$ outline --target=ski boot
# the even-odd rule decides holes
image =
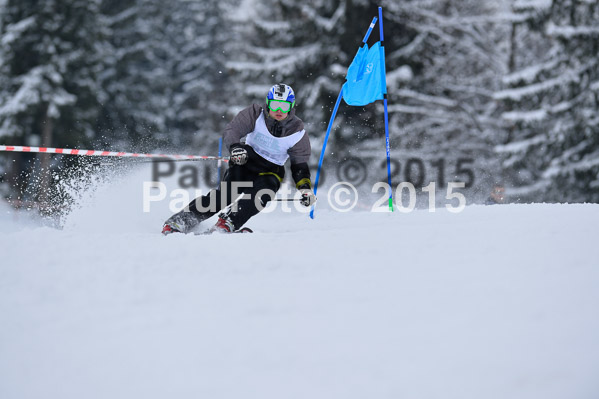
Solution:
[[[196,226],[201,222],[198,217],[191,212],[184,209],[179,212],[171,216],[163,225],[162,234],[167,235],[173,233],[182,233],[186,234],[192,230]]]
[[[217,232],[218,233],[231,233],[235,232],[235,228],[229,217],[227,215],[221,214],[218,219],[216,223],[210,230],[211,233]]]
[[[253,233],[253,230],[247,227],[244,227],[240,229],[236,230],[234,226],[229,217],[220,216],[216,224],[209,230],[208,234],[217,233],[226,233],[224,234],[233,233]]]

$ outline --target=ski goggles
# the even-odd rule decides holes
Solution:
[[[286,113],[290,112],[291,108],[292,108],[293,104],[289,102],[280,100],[269,100],[268,105],[269,109],[275,112],[280,110],[282,113]]]

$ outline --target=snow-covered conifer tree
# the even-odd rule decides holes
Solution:
[[[503,78],[505,89],[496,93],[495,98],[509,105],[509,111],[503,114],[503,119],[509,123],[511,135],[505,144],[496,148],[503,157],[503,170],[514,186],[513,195],[523,201],[592,201],[599,202],[599,119],[597,112],[599,104],[599,6],[596,1],[560,0],[521,0],[513,3],[518,29],[515,36],[515,70]]]
[[[66,144],[75,145],[89,143],[95,137],[98,107],[102,94],[97,75],[103,68],[105,50],[102,21],[99,17],[99,0],[8,0],[3,5],[0,26],[0,118],[0,136],[3,142],[22,145],[62,146]],[[42,184],[42,189],[49,185],[49,157],[41,155]],[[17,176],[27,165],[16,161],[10,175]],[[25,185],[21,178],[21,186]]]
[[[462,181],[472,188],[472,193],[479,201],[488,194],[489,184],[502,178],[491,147],[502,134],[502,125],[497,122],[497,105],[492,95],[499,86],[500,77],[507,72],[507,55],[506,46],[508,27],[502,16],[504,12],[501,1],[417,1],[387,2],[387,17],[403,28],[394,35],[399,35],[397,46],[388,51],[387,59],[392,135],[399,144],[401,159],[416,158],[424,161],[427,177],[423,182],[436,181],[438,188],[442,188],[449,181]],[[406,170],[399,176],[419,175]]]

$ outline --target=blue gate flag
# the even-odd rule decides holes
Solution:
[[[369,49],[366,43],[359,49],[354,59],[348,69],[345,83],[342,88],[344,101],[349,105],[354,106],[363,106],[378,100],[383,100],[386,89],[385,74],[381,69],[384,64],[383,53],[381,50],[381,42],[379,41]]]

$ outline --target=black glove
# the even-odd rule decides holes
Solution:
[[[240,146],[236,146],[231,150],[230,161],[232,163],[236,165],[243,165],[247,163],[248,157],[248,153],[246,149]]]
[[[300,201],[301,204],[307,207],[308,207],[312,205],[316,202],[316,197],[310,188],[305,188],[307,189],[300,189],[301,196]]]

